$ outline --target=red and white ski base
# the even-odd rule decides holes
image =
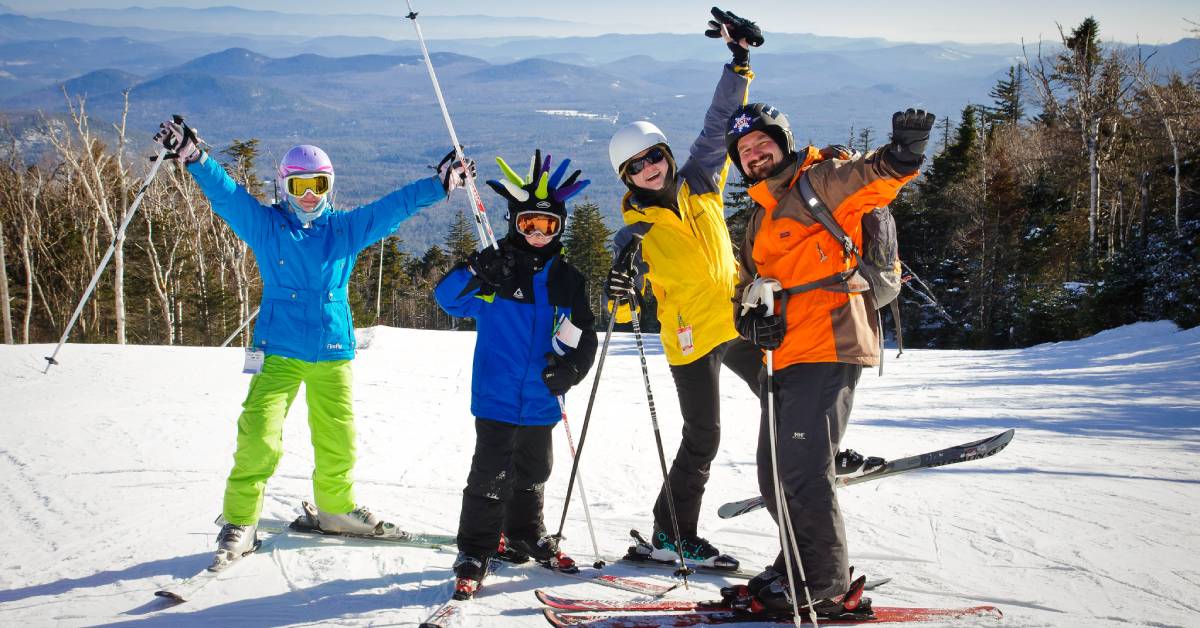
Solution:
[[[791,614],[761,613],[731,610],[720,602],[702,602],[683,600],[623,601],[561,598],[540,590],[535,593],[539,600],[551,608],[542,609],[546,618],[553,626],[589,626],[599,628],[645,628],[728,624],[735,623],[773,623],[792,624]],[[880,623],[909,623],[943,621],[960,618],[1002,617],[1001,611],[993,606],[981,606],[957,608],[931,608],[874,606],[871,617],[851,616],[819,619],[821,624],[836,625],[850,625]],[[674,614],[664,614],[672,611],[682,611]],[[614,613],[636,613],[626,615]]]

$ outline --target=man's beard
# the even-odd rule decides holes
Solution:
[[[753,178],[757,180],[762,180],[770,177],[777,170],[779,163],[770,155],[751,163],[747,168],[747,173]]]

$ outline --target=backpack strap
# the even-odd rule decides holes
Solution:
[[[798,187],[801,197],[813,218],[823,226],[842,246],[845,260],[849,260],[852,256],[856,259],[860,258],[860,253],[851,238],[834,218],[832,213],[816,194],[809,181],[807,176],[802,176],[798,182]]]

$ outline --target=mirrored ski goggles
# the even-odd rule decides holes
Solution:
[[[332,176],[322,173],[313,173],[309,174],[302,174],[292,175],[286,178],[286,188],[289,195],[300,197],[311,191],[315,196],[322,196],[329,192],[332,186]]]
[[[545,236],[552,236],[557,235],[561,227],[561,219],[557,214],[537,211],[525,211],[517,214],[515,224],[517,231],[523,235],[528,236],[539,233]]]
[[[625,170],[628,175],[637,175],[650,164],[657,164],[661,162],[665,159],[666,155],[665,151],[660,147],[655,147],[642,157],[627,163]]]

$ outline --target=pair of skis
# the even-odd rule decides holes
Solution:
[[[836,486],[843,487],[880,479],[903,473],[920,469],[937,467],[989,457],[1003,450],[1012,440],[1015,435],[1015,429],[1010,429],[990,437],[930,452],[889,461],[881,466],[871,468],[860,474],[838,475],[835,480]],[[736,517],[764,507],[765,503],[761,495],[722,505],[718,510],[718,516],[723,519]]]
[[[778,613],[733,609],[723,601],[700,602],[684,600],[658,600],[639,602],[563,598],[538,590],[534,593],[544,605],[543,614],[550,624],[557,627],[574,626],[587,626],[595,628],[648,628],[746,623],[792,623],[792,613]],[[820,624],[837,625],[850,625],[874,623],[910,623],[984,617],[1002,618],[1002,611],[992,606],[980,606],[956,608],[937,608],[874,606],[869,614],[847,615],[820,619]]]

